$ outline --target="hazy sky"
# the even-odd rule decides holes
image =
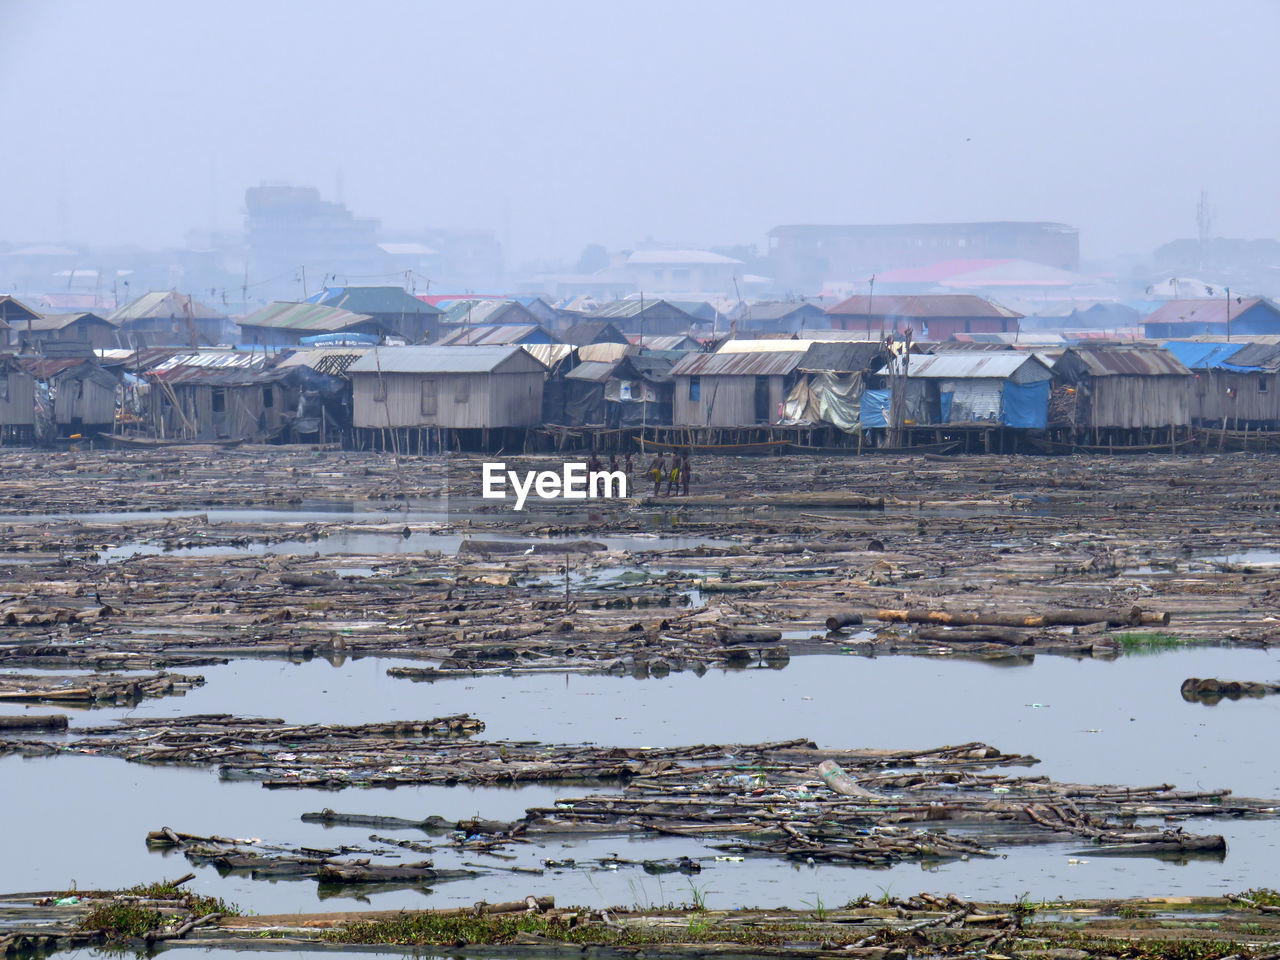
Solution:
[[[239,227],[245,187],[269,180],[313,185],[333,199],[340,170],[345,200],[357,214],[380,217],[386,227],[484,226],[511,240],[511,261],[574,255],[589,240],[620,248],[647,237],[699,244],[758,242],[777,223],[1025,219],[1062,220],[1080,227],[1085,256],[1143,250],[1192,232],[1199,190],[1208,189],[1222,236],[1280,236],[1277,176],[1280,8],[1268,0],[1209,3],[1142,0],[855,2],[456,0],[140,2],[133,0],[0,0],[0,240],[75,239],[155,245],[177,243],[191,227]]]

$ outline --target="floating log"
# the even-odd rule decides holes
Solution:
[[[835,631],[847,626],[863,625],[864,618],[862,613],[854,611],[841,611],[839,612],[833,612],[826,617],[825,623],[829,631]]]
[[[735,627],[720,624],[717,628],[717,636],[723,643],[778,643],[782,638],[782,631],[777,629],[763,628]]]
[[[326,808],[321,811],[304,813],[299,817],[302,822],[319,823],[328,826],[356,826],[383,829],[418,829],[426,831],[433,830],[454,829],[455,825],[438,816],[431,816],[423,820],[411,820],[394,817],[341,813]]]
[[[316,878],[323,882],[334,883],[377,883],[391,881],[408,881],[419,880],[430,883],[478,875],[473,870],[437,870],[429,860],[416,863],[387,865],[363,863],[341,863],[325,862],[316,867]]]
[[[33,715],[9,716],[0,716],[0,730],[64,730],[68,728],[68,717],[64,714],[53,714],[43,715],[31,714]]]
[[[1105,620],[1110,626],[1137,626],[1148,622],[1146,618],[1152,618],[1162,625],[1168,625],[1169,613],[1147,614],[1136,606],[1127,610],[1109,610],[1052,609],[1036,613],[1015,614],[991,612],[973,612],[918,609],[880,609],[875,612],[876,619],[885,622],[922,623],[955,626],[999,626],[1019,628],[1036,628],[1050,626],[1090,625]]]

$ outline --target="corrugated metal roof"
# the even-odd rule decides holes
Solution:
[[[566,379],[601,383],[606,381],[613,372],[616,364],[613,362],[588,361],[581,363],[566,375]]]
[[[663,351],[694,349],[700,348],[697,341],[685,334],[678,334],[674,335],[648,336],[629,338],[631,342],[648,350]]]
[[[491,373],[516,356],[526,358],[530,365],[540,363],[529,352],[517,345],[475,346],[451,346],[432,345],[381,348],[372,350],[349,367],[349,373]]]
[[[509,325],[517,323],[534,325],[538,324],[538,318],[522,304],[510,299],[471,299],[450,301],[447,306],[443,306],[444,312],[443,322],[450,324],[465,324],[470,326],[505,323]]]
[[[340,308],[350,312],[363,314],[436,315],[444,313],[439,307],[421,300],[397,286],[348,286],[325,288],[306,301]]]
[[[238,321],[239,327],[259,327],[316,332],[336,332],[367,323],[380,325],[369,316],[350,312],[344,309],[313,303],[273,302]]]
[[[1039,361],[1030,355],[1011,351],[997,352],[954,352],[913,358],[908,369],[908,377],[917,377],[929,379],[970,379],[977,378],[1006,379],[1014,375],[1019,368],[1028,363],[1039,365]]]
[[[110,314],[107,319],[116,325],[135,320],[161,318],[161,319],[190,317],[194,319],[211,319],[224,317],[225,314],[211,308],[187,295],[172,291],[151,291],[139,297]]]
[[[541,334],[551,337],[539,324],[500,324],[498,325],[471,325],[442,334],[436,345],[446,346],[463,345],[496,345],[517,344],[523,339]]]
[[[865,317],[942,318],[1021,318],[1021,314],[975,295],[947,294],[907,296],[881,295],[871,297],[856,294],[828,309],[826,313],[830,315]]]
[[[805,355],[804,349],[785,352],[776,352],[688,354],[675,364],[671,372],[673,376],[758,376],[787,375],[797,367]]]
[[[813,345],[814,341],[806,339],[802,340],[789,338],[783,339],[763,339],[732,339],[724,341],[716,352],[721,354],[742,353],[757,353],[806,351]]]
[[[90,311],[81,312],[44,314],[30,320],[30,330],[35,331],[56,331],[64,329],[80,320],[85,319],[95,322],[109,325],[115,327],[107,319]],[[24,322],[19,324],[19,329],[24,330],[28,328],[28,324]]]
[[[1230,319],[1234,321],[1246,312],[1260,305],[1280,322],[1280,309],[1263,298],[1233,298],[1229,301],[1224,297],[1208,299],[1184,299],[1168,301],[1146,317],[1144,323],[1149,325],[1167,323],[1226,324],[1228,320],[1228,306],[1230,309]]]
[[[589,315],[593,319],[625,319],[637,317],[643,309],[646,313],[657,308],[683,314],[688,317],[691,324],[696,323],[696,318],[669,301],[659,299],[655,300],[649,299],[642,301],[638,299],[628,299],[609,302],[593,309]]]
[[[144,375],[148,378],[160,379],[172,384],[193,384],[223,386],[240,386],[276,381],[284,376],[284,371],[269,366],[267,357],[260,353],[207,353],[175,355],[155,366]]]
[[[1114,345],[1104,346],[1089,346],[1077,345],[1066,350],[1059,362],[1069,356],[1074,356],[1083,364],[1088,374],[1095,377],[1117,375],[1190,375],[1190,371],[1177,358],[1167,351],[1158,348]]]

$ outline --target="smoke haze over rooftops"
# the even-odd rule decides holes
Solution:
[[[1211,192],[1223,236],[1274,236],[1280,205],[1272,169],[1279,138],[1272,113],[1280,72],[1274,50],[1280,19],[1276,3],[1254,0],[1211,6],[1136,0],[1122,4],[1065,2],[861,3],[832,0],[779,4],[723,0],[614,3],[416,2],[409,0],[196,3],[5,0],[0,3],[0,114],[8,137],[0,158],[0,240],[178,244],[188,228],[240,229],[245,189],[269,180],[319,186],[326,199],[342,198],[357,216],[379,218],[387,228],[485,226],[510,243],[511,260],[574,256],[590,240],[620,249],[648,236],[689,245],[757,242],[776,224],[1048,219],[1079,226],[1086,255],[1143,249],[1192,232],[1199,190]]]

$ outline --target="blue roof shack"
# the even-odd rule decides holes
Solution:
[[[1170,341],[1162,347],[1183,363],[1193,374],[1191,413],[1193,422],[1199,425],[1237,428],[1276,429],[1280,424],[1280,346],[1270,344]]]

